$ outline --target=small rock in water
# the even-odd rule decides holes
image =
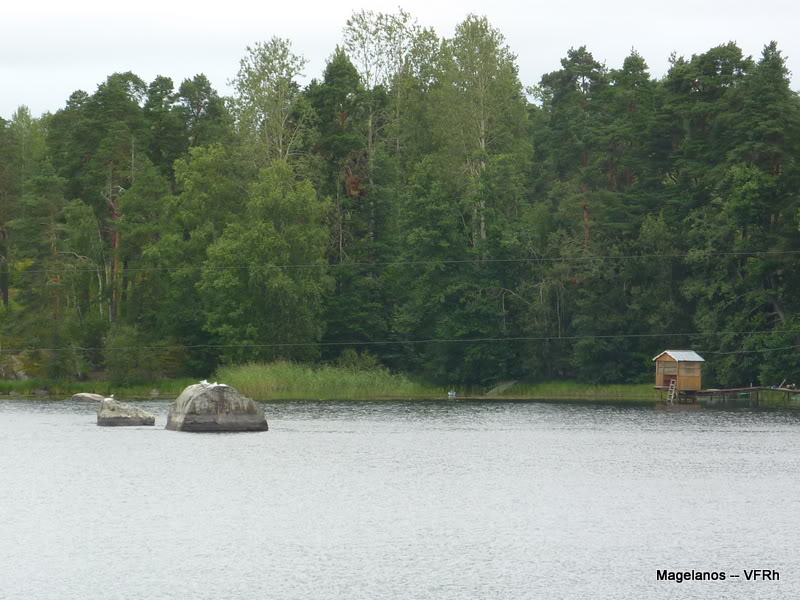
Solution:
[[[224,432],[267,431],[268,427],[263,411],[259,405],[233,388],[224,384],[210,384],[201,382],[187,387],[172,405],[169,410],[166,429],[196,432]]]
[[[150,426],[154,425],[155,419],[154,415],[137,407],[121,403],[111,398],[105,398],[99,404],[97,410],[97,425],[104,426]]]
[[[77,401],[102,402],[104,396],[99,394],[89,393],[76,393],[71,398],[72,401]]]

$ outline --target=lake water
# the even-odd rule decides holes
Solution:
[[[157,415],[156,427],[97,428],[93,404],[0,400],[0,599],[101,599],[498,599],[800,598],[800,414],[778,412],[683,410],[531,403],[266,403],[270,432],[241,434],[192,434],[164,431],[168,402],[141,403]],[[742,576],[721,581],[657,581],[656,569],[719,571]],[[781,581],[745,581],[744,569],[777,569]]]

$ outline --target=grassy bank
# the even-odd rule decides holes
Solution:
[[[405,375],[392,373],[383,368],[359,369],[340,366],[322,365],[316,366],[283,362],[221,367],[211,379],[231,385],[249,397],[263,401],[305,399],[330,400],[399,399],[447,399],[447,388],[417,381]],[[660,397],[650,384],[609,385],[594,385],[571,382],[549,382],[530,384],[517,384],[494,396],[484,396],[490,388],[457,386],[457,398],[497,400],[523,399],[574,402],[656,402]],[[186,386],[197,383],[196,379],[185,378],[122,386],[105,381],[80,382],[31,380],[23,381],[0,381],[0,393],[23,396],[35,396],[38,390],[47,390],[48,398],[67,398],[77,392],[91,392],[124,399],[150,399],[152,390],[158,390],[160,397],[176,397]]]
[[[585,384],[566,381],[564,382],[547,382],[527,384],[517,384],[507,389],[496,397],[509,399],[514,398],[522,398],[536,400],[583,401],[655,403],[659,400],[659,392],[654,389],[652,384],[609,384],[601,385]]]
[[[365,368],[325,365],[308,365],[283,362],[265,364],[252,364],[220,368],[210,380],[229,384],[248,396],[263,401],[300,400],[438,399],[447,399],[447,388],[415,380],[407,375],[393,373],[382,367]],[[486,395],[492,386],[482,387],[456,386],[457,398],[492,401],[515,400],[533,400],[575,403],[589,402],[654,404],[663,398],[651,383],[594,385],[568,381],[534,383],[518,383],[495,395]],[[197,383],[196,379],[183,378],[153,382],[132,386],[118,386],[106,381],[75,382],[45,381],[33,379],[25,381],[0,381],[0,395],[36,396],[37,390],[47,390],[47,398],[67,398],[78,392],[92,392],[128,400],[151,398],[151,390],[158,390],[160,398],[175,398],[186,386]],[[788,398],[784,392],[761,391],[759,395],[760,406],[764,408],[800,409],[800,390]]]
[[[244,394],[258,400],[318,399],[322,400],[337,399],[423,398],[440,397],[446,398],[446,390],[413,381],[405,375],[391,373],[383,368],[363,370],[332,366],[313,366],[283,362],[265,364],[252,364],[220,368],[213,379],[232,386]]]
[[[175,397],[187,386],[198,381],[184,378],[182,379],[163,380],[137,385],[115,385],[107,381],[86,381],[82,382],[66,381],[45,381],[37,379],[31,379],[23,381],[10,381],[0,380],[0,393],[9,395],[28,396],[36,396],[37,392],[46,390],[48,398],[67,398],[76,393],[83,392],[97,393],[107,396],[114,394],[116,398],[133,399],[150,399],[152,390],[157,390],[160,397]]]

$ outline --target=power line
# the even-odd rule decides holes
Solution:
[[[791,345],[793,346],[788,346],[771,348],[767,348],[755,350],[743,350],[722,352],[720,351],[709,351],[701,350],[704,354],[717,355],[733,355],[770,352],[775,351],[788,350],[800,348],[800,345]]]
[[[732,335],[774,333],[774,329],[761,331],[731,331],[643,334],[614,334],[559,336],[524,336],[502,337],[460,338],[447,339],[443,338],[435,338],[411,340],[358,341],[338,342],[296,342],[260,344],[204,344],[154,345],[99,347],[68,346],[59,348],[46,348],[42,347],[2,349],[0,353],[17,353],[25,351],[38,351],[55,352],[75,349],[84,351],[95,350],[118,351],[145,350],[192,349],[213,348],[219,349],[234,348],[249,348],[253,349],[276,348],[309,347],[373,346],[384,345],[406,345],[440,343],[477,343],[523,341],[573,341],[595,339],[634,339],[668,337],[708,337],[720,335]],[[723,352],[703,351],[708,354],[729,354],[759,351]],[[781,333],[800,333],[800,329],[781,330]],[[791,346],[783,348],[776,348],[773,350],[788,349],[800,346]]]
[[[417,266],[459,264],[514,264],[548,262],[583,262],[597,260],[627,260],[661,258],[687,258],[691,256],[714,257],[730,257],[800,255],[800,250],[732,252],[664,253],[658,254],[614,255],[542,257],[498,259],[459,259],[400,261],[322,263],[283,264],[261,263],[248,263],[237,265],[214,266],[200,264],[194,265],[188,264],[172,267],[135,267],[121,268],[118,272],[122,273],[153,272],[167,272],[190,268],[218,271],[231,270],[242,270],[260,267],[287,269],[312,268],[317,269],[355,267],[374,267]],[[54,273],[93,273],[110,267],[104,264],[89,268],[33,269],[22,271],[27,274]]]

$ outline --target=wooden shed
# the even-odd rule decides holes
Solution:
[[[706,361],[695,352],[690,350],[666,350],[652,359],[656,364],[656,380],[655,387],[660,388],[669,388],[671,380],[676,379],[676,391],[698,391],[702,389],[702,363]]]

